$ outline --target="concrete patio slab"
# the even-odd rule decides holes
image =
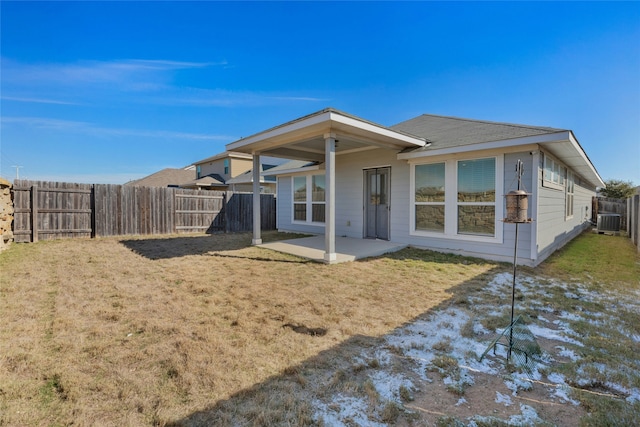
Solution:
[[[335,243],[337,259],[335,263],[347,262],[370,257],[378,256],[388,253],[398,251],[408,246],[405,244],[400,244],[382,240],[364,239],[359,239],[343,237],[336,237]],[[265,243],[257,246],[260,247],[294,255],[320,262],[324,262],[325,243],[324,236],[314,236],[309,237]]]

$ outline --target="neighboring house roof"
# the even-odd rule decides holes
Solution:
[[[194,165],[210,162],[221,159],[228,158],[235,158],[249,160],[253,158],[251,154],[247,154],[239,152],[229,151],[225,151],[219,154],[194,162]]]
[[[171,168],[167,168],[142,178],[125,183],[124,185],[131,186],[160,187],[179,186],[193,179],[195,173],[193,166],[181,169]]]
[[[252,169],[226,181],[226,184],[230,185],[233,184],[249,184],[253,182],[253,173]],[[260,181],[262,183],[275,183],[277,179],[273,176],[261,176]],[[266,170],[270,170],[274,168],[272,165],[266,165],[262,164],[261,167],[261,175]]]
[[[409,150],[416,151],[423,151],[497,141],[561,132],[566,130],[562,129],[486,121],[425,114],[392,126],[390,128],[425,138],[430,143],[427,146]]]
[[[183,184],[183,186],[195,186],[199,187],[214,186],[226,186],[225,179],[218,174],[209,174],[198,179],[192,180]]]

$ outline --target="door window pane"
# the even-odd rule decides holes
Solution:
[[[387,176],[385,173],[381,173],[377,175],[378,177],[378,184],[379,204],[384,205],[388,204],[387,203],[387,186],[386,179],[387,181]]]

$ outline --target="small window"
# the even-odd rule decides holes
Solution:
[[[196,167],[196,179],[200,179],[201,177],[201,167],[202,166],[198,165]]]
[[[302,222],[325,223],[325,175],[314,175],[312,176],[299,176],[293,177],[293,220]]]
[[[570,171],[567,172],[566,187],[566,218],[568,219],[573,217],[574,213],[574,183],[575,181],[573,173]]]
[[[543,164],[543,185],[547,187],[563,190],[564,188],[564,183],[566,172],[566,168],[563,166],[556,160],[549,156],[545,154]]]
[[[224,174],[227,175],[228,175],[230,171],[229,170],[229,159],[224,159]]]
[[[306,176],[300,177],[293,177],[294,189],[293,195],[294,207],[294,221],[307,221],[306,213],[307,191]]]

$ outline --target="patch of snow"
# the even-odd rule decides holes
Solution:
[[[632,340],[636,342],[640,342],[640,335],[634,334],[631,335]]]
[[[473,332],[478,335],[485,334],[489,333],[489,329],[488,331],[480,322],[474,322],[473,327]]]
[[[571,299],[577,299],[579,300],[580,298],[581,297],[576,294],[568,291],[564,293],[564,295],[565,297]]]
[[[467,403],[467,400],[463,397],[461,397],[457,402],[455,405],[455,406],[459,406],[465,403]]]
[[[520,404],[521,414],[511,416],[506,422],[507,425],[512,426],[530,426],[542,424],[544,422],[538,415],[534,408],[528,405]],[[489,417],[479,416],[475,416],[470,418],[468,426],[471,427],[478,427],[478,422],[482,425],[492,425],[497,424],[496,421],[501,421],[494,417]]]
[[[497,391],[496,394],[495,403],[502,403],[506,406],[510,406],[512,404],[511,397],[508,395],[503,394]]]
[[[510,424],[508,425],[523,426],[535,425],[544,422],[539,417],[535,409],[528,405],[520,404],[521,415],[514,415],[510,417],[508,422]]]
[[[584,345],[580,342],[572,338],[563,335],[563,332],[566,332],[568,330],[559,331],[546,328],[535,325],[531,324],[533,325],[528,325],[529,330],[536,336],[552,340],[570,343],[583,347]]]
[[[369,377],[372,381],[377,392],[382,400],[387,401],[392,401],[401,403],[399,392],[400,387],[403,386],[410,390],[415,386],[410,380],[402,376],[393,374],[383,371],[377,371]]]
[[[512,391],[512,395],[516,396],[519,390],[532,390],[532,385],[531,381],[527,378],[513,374],[510,378],[505,380],[505,384],[508,389]]]
[[[548,380],[555,384],[565,384],[565,379],[564,375],[557,373],[554,372],[547,375]]]
[[[580,356],[576,355],[574,351],[566,348],[562,346],[556,346],[555,348],[560,350],[558,354],[559,356],[568,358],[574,361],[581,359]]]
[[[339,394],[333,397],[333,402],[329,405],[317,400],[312,403],[316,410],[313,416],[314,420],[321,421],[327,426],[338,426],[353,425],[379,427],[384,427],[386,424],[373,421],[367,416],[368,408],[367,402],[363,399],[345,396]]]
[[[575,406],[579,406],[580,402],[576,400],[569,397],[567,393],[568,389],[568,386],[565,385],[556,387],[554,395],[560,399],[561,401],[570,403]]]
[[[549,323],[550,321],[541,315],[538,315],[537,319],[546,323]]]
[[[575,314],[564,311],[562,311],[559,317],[566,320],[575,321],[583,320],[583,317]]]

